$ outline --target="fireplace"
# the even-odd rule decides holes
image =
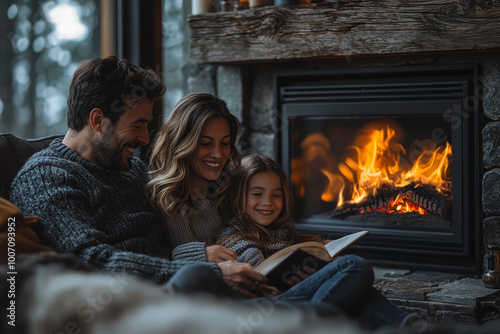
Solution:
[[[277,109],[276,125],[280,126],[280,135],[277,139],[277,150],[280,162],[288,176],[294,193],[296,228],[301,232],[322,234],[331,239],[360,230],[370,230],[370,235],[352,247],[351,251],[369,259],[378,265],[477,273],[479,269],[480,243],[478,239],[480,184],[479,110],[478,65],[417,66],[275,73],[274,78],[275,98]]]

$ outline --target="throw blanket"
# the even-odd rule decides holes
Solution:
[[[15,256],[21,254],[27,254],[51,250],[51,248],[42,244],[34,230],[38,222],[38,218],[34,216],[26,217],[23,216],[19,208],[0,196],[0,262],[3,263],[8,261],[9,256]]]

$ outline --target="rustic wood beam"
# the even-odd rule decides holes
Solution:
[[[338,0],[337,2],[314,6],[298,6],[294,7],[272,6],[240,11],[204,14],[192,16],[188,19],[191,30],[191,60],[195,63],[214,63],[292,60],[327,57],[345,57],[365,55],[399,54],[473,50],[485,50],[500,49],[500,0],[371,0]]]

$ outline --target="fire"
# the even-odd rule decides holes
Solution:
[[[326,202],[333,202],[335,198],[334,198],[332,194],[339,194],[339,198],[337,203],[337,207],[343,203],[343,192],[345,185],[344,181],[341,176],[332,173],[325,169],[320,170],[329,180],[328,184],[328,188],[321,194],[321,199]]]
[[[398,196],[392,203],[385,207],[375,210],[376,211],[391,213],[416,212],[423,214],[429,214],[429,212],[411,201],[408,197],[404,196]],[[364,213],[366,211],[362,209],[360,213]]]
[[[337,208],[344,204],[360,203],[368,197],[375,195],[376,191],[382,187],[393,187],[400,188],[412,183],[432,185],[439,191],[443,189],[449,190],[450,186],[447,180],[447,172],[452,154],[452,149],[449,143],[433,150],[425,150],[421,152],[412,151],[410,156],[419,156],[412,162],[405,160],[407,151],[396,139],[396,131],[389,126],[384,128],[373,129],[357,138],[354,145],[350,147],[353,151],[344,161],[338,164],[340,175],[322,168],[321,172],[327,177],[329,182],[321,197],[323,201],[333,202],[337,199]],[[407,196],[399,196],[389,205],[383,208],[378,208],[377,211],[392,212],[417,212],[427,215],[427,211],[415,204]],[[346,187],[344,180],[349,183]]]

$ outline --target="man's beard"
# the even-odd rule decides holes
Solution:
[[[126,171],[130,169],[130,160],[128,163],[124,163],[122,157],[122,150],[119,150],[119,147],[115,147],[120,141],[117,135],[113,126],[110,126],[105,132],[102,138],[100,138],[94,141],[93,144],[96,154],[96,159],[98,164],[102,166],[110,169],[122,171]]]

